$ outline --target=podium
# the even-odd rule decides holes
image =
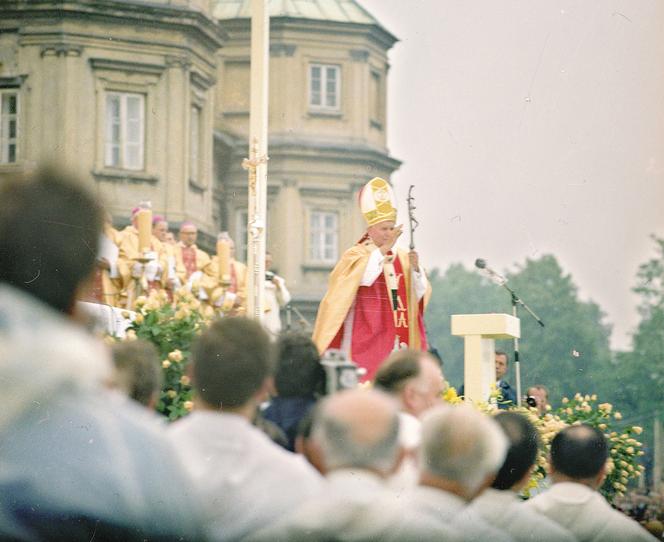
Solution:
[[[451,335],[464,337],[464,397],[474,402],[486,401],[491,392],[491,385],[496,383],[495,360],[495,340],[520,338],[520,319],[507,314],[468,314],[468,315],[451,315]]]

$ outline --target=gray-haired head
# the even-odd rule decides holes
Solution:
[[[457,484],[462,488],[465,496],[470,499],[477,493],[488,478],[499,470],[504,460],[507,449],[507,440],[503,432],[493,419],[469,406],[442,406],[431,410],[424,416],[422,442],[420,450],[420,469],[422,473]]]
[[[325,467],[328,472],[342,468],[357,468],[371,470],[387,476],[396,466],[399,455],[398,432],[399,426],[397,404],[391,397],[379,391],[354,389],[340,392],[325,399],[320,406],[314,421],[313,438],[320,445],[324,458]]]

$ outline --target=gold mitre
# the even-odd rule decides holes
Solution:
[[[359,196],[360,208],[369,227],[384,221],[396,221],[397,212],[396,207],[396,199],[393,191],[389,183],[383,179],[376,177],[368,182],[361,190]]]

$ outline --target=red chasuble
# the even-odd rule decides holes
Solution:
[[[361,380],[372,380],[378,368],[394,349],[398,337],[398,347],[403,348],[409,346],[408,302],[402,266],[397,256],[394,260],[394,267],[398,280],[398,296],[397,311],[393,310],[390,292],[387,287],[384,275],[382,272],[370,287],[358,286],[355,300],[350,358],[368,372]],[[427,350],[426,336],[423,319],[423,301],[419,301],[417,315],[421,350]],[[343,342],[344,326],[342,326],[328,348],[340,348]]]
[[[103,273],[102,268],[96,267],[94,271],[94,280],[92,289],[90,293],[88,301],[100,303],[108,303],[104,298],[104,291],[102,273]]]

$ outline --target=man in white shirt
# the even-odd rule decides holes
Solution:
[[[565,529],[534,510],[524,505],[518,494],[528,482],[536,461],[539,443],[537,430],[524,415],[513,412],[503,412],[493,418],[503,430],[509,441],[509,448],[504,462],[491,486],[471,502],[470,509],[486,520],[491,525],[509,534],[518,542],[555,542],[575,542],[575,537]]]
[[[271,385],[270,338],[258,323],[239,317],[218,320],[200,337],[193,349],[193,365],[194,385],[197,394],[195,412],[170,427],[170,435],[183,461],[201,494],[210,538],[214,540],[237,540],[278,519],[302,502],[310,499],[320,491],[323,478],[301,457],[286,451],[271,442],[268,437],[250,423],[258,407],[266,397]]]
[[[413,487],[417,484],[419,477],[417,466],[417,453],[421,439],[421,426],[420,417],[429,409],[440,403],[445,382],[440,365],[430,353],[413,350],[399,350],[391,354],[378,370],[374,381],[376,388],[387,392],[397,400],[400,408],[399,416],[400,422],[399,436],[400,442],[405,451],[404,460],[390,482],[393,488],[398,491]]]
[[[609,454],[609,448],[604,434],[596,428],[586,425],[578,425],[566,428],[556,435],[551,444],[550,461],[550,475],[554,485],[548,490],[528,501],[526,505],[568,529],[581,542],[621,542],[652,541],[657,540],[637,523],[611,507],[597,490],[602,484],[606,475],[606,464]]]
[[[423,430],[419,456],[420,484],[404,497],[403,504],[416,522],[451,528],[464,540],[473,541],[483,540],[500,541],[513,540],[510,536],[489,524],[466,506],[490,484],[503,462],[507,447],[507,439],[494,421],[488,416],[469,406],[440,406],[428,411],[423,418]]]
[[[76,301],[92,283],[98,239],[102,226],[102,211],[96,199],[73,180],[55,171],[44,170],[31,178],[5,182],[0,191],[0,382],[5,382],[0,420],[0,540],[200,540],[198,501],[193,498],[191,486],[166,437],[161,420],[108,389],[106,385],[113,371],[106,346],[84,329]]]
[[[256,540],[457,540],[452,532],[444,529],[424,529],[412,522],[395,501],[386,498],[388,492],[385,481],[398,464],[400,453],[398,442],[398,419],[396,405],[390,397],[380,392],[369,390],[346,390],[327,398],[318,408],[314,421],[312,438],[320,454],[320,461],[328,483],[324,493],[299,507],[293,514],[277,524],[263,530]]]

